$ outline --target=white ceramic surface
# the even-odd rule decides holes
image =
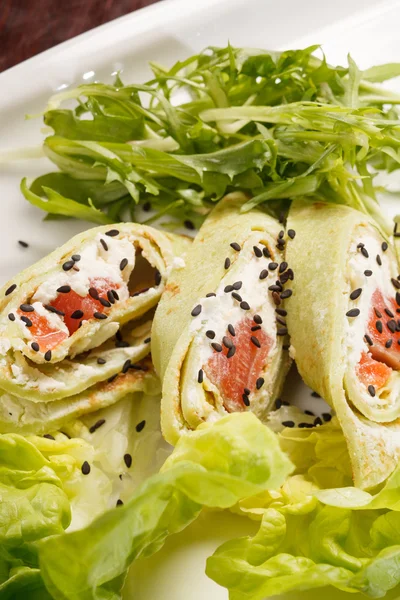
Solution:
[[[50,163],[45,159],[7,163],[2,160],[2,152],[14,148],[39,145],[42,138],[40,119],[24,120],[24,114],[36,114],[42,110],[49,95],[58,90],[87,81],[108,81],[114,71],[120,70],[125,81],[142,81],[149,75],[148,60],[169,64],[209,45],[225,45],[228,40],[234,45],[278,49],[321,43],[330,62],[345,62],[347,53],[351,53],[361,68],[389,61],[400,61],[400,49],[398,41],[398,25],[400,17],[400,2],[377,0],[287,0],[278,2],[271,0],[167,0],[112,22],[52,49],[0,75],[0,235],[2,251],[0,262],[0,284],[26,266],[89,225],[81,222],[63,221],[43,222],[43,214],[25,201],[19,191],[19,183],[22,176],[34,177],[49,169]],[[169,540],[162,551],[155,557],[138,562],[131,571],[125,591],[125,600],[226,600],[228,594],[204,576],[205,559],[221,542],[230,537],[254,532],[255,523],[228,514],[214,513],[203,517],[184,532]],[[310,405],[310,391],[292,376],[285,391],[286,397]],[[349,595],[323,590],[289,596],[292,600],[343,599]],[[17,242],[20,238],[30,244],[29,249],[22,249]],[[318,410],[320,401],[312,399],[314,409]],[[398,80],[390,84],[399,88]]]

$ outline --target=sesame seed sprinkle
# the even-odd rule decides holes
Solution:
[[[375,306],[374,309],[375,314],[379,319],[382,318],[382,314]]]
[[[288,236],[290,239],[294,239],[294,238],[296,234],[295,230],[291,229],[290,228],[287,232]]]
[[[50,361],[52,357],[52,353],[51,350],[47,350],[45,354],[44,355],[44,359],[48,362]]]
[[[241,289],[242,285],[242,281],[238,281],[233,284],[232,285],[233,289],[237,291]]]
[[[250,407],[250,401],[249,397],[245,394],[243,394],[242,397],[244,405],[248,407],[249,405]]]
[[[212,297],[216,297],[216,294],[214,293],[207,293],[206,296],[206,298]]]
[[[126,374],[130,368],[131,366],[131,361],[132,360],[128,359],[124,362],[121,372],[124,374]]]
[[[392,339],[388,339],[385,344],[386,349],[387,348],[390,348],[392,345],[393,341]]]
[[[368,345],[372,346],[373,344],[373,342],[371,338],[368,334],[365,334],[364,339],[365,337],[365,339],[368,344]]]
[[[74,319],[80,319],[82,318],[84,314],[83,311],[78,309],[79,310],[75,310],[71,315],[71,318]]]
[[[274,284],[268,287],[269,292],[270,291],[275,291],[280,292],[282,289],[282,287],[283,286]]]
[[[102,246],[105,251],[108,251],[108,246],[106,242],[103,238],[100,238],[100,242]]]
[[[203,381],[203,371],[201,368],[198,372],[198,380],[197,378],[198,383],[202,383]]]
[[[289,298],[292,294],[293,293],[291,289],[286,289],[280,294],[280,298],[283,299]]]
[[[119,300],[119,296],[116,290],[112,289],[111,292],[115,299],[116,300],[118,301]]]
[[[21,311],[26,312],[34,312],[34,307],[32,305],[28,304],[21,304],[19,308],[20,308]]]
[[[227,328],[229,333],[234,337],[235,337],[236,333],[235,334],[235,330],[232,324],[228,324],[228,327]]]
[[[370,270],[365,270],[364,273],[365,276],[369,277],[371,276],[373,272]]]
[[[114,237],[118,235],[119,235],[119,231],[117,229],[113,229],[108,231],[104,234],[110,237]]]
[[[261,258],[263,255],[262,251],[259,247],[255,246],[253,246],[253,251],[256,257]]]
[[[317,417],[314,421],[314,426],[317,426],[322,425],[322,421],[320,417]]]
[[[282,400],[278,398],[279,399],[276,399],[275,403],[275,407],[276,409],[280,409],[282,405]]]
[[[315,415],[312,411],[308,410],[306,410],[305,409],[304,414],[311,416],[315,416]]]
[[[253,317],[254,322],[257,324],[262,324],[263,321],[262,320],[261,316],[257,314],[256,313]]]
[[[18,244],[22,247],[24,248],[28,248],[29,246],[30,245],[26,242],[22,240],[18,240]]]
[[[268,271],[265,269],[264,269],[260,272],[259,279],[262,280],[268,277]]]
[[[195,317],[199,315],[200,314],[202,310],[202,306],[199,304],[195,306],[191,312],[191,316]]]
[[[96,300],[98,300],[99,299],[99,295],[97,290],[93,287],[90,287],[88,292],[91,297]]]
[[[234,355],[236,351],[236,347],[234,345],[228,350],[227,357],[228,359],[234,356]]]
[[[229,268],[231,264],[231,262],[229,258],[228,257],[225,259],[224,266],[225,270],[229,269]]]
[[[400,283],[397,279],[393,278],[391,278],[391,281],[393,285],[396,289],[400,289]]]
[[[378,320],[375,324],[376,328],[380,334],[381,332],[382,334],[383,329],[382,322]]]
[[[222,347],[219,343],[215,342],[214,342],[212,343],[211,344],[212,348],[217,352],[221,352],[222,351]]]
[[[121,261],[119,266],[121,271],[123,271],[128,264],[128,260],[127,258],[123,258]]]
[[[368,391],[371,396],[371,397],[375,397],[376,392],[375,391],[375,387],[372,385],[368,385]]]
[[[106,420],[104,419],[99,419],[89,428],[89,432],[92,433],[93,433],[103,425],[105,424]]]
[[[269,247],[264,246],[263,250],[263,254],[265,258],[271,258],[271,254],[268,248]]]
[[[114,375],[110,377],[107,381],[109,382],[107,383],[111,383],[117,378],[118,374],[114,374]]]
[[[86,461],[84,461],[81,467],[82,474],[84,475],[88,475],[90,472],[90,466],[88,462]]]
[[[261,330],[261,326],[260,325],[256,325],[252,327],[251,326],[251,330],[252,332],[256,331]]]
[[[233,344],[232,340],[229,337],[225,336],[224,336],[222,340],[224,346],[228,349],[232,348]]]
[[[132,464],[132,458],[131,454],[127,453],[125,454],[124,455],[124,461],[127,468],[130,468]]]
[[[215,337],[215,332],[211,330],[207,330],[205,335],[210,339],[214,339]]]
[[[106,364],[106,362],[107,362],[105,358],[101,357],[100,356],[97,360],[97,364],[104,365],[102,364]]]
[[[388,321],[387,324],[386,323],[388,329],[393,333],[395,333],[397,328],[396,320],[392,319]]]
[[[277,308],[276,307],[275,311],[277,314],[284,317],[287,316],[287,311],[283,309]]]
[[[236,292],[232,292],[232,297],[238,301],[240,302],[242,301],[242,297]]]
[[[99,320],[102,320],[107,319],[107,315],[103,313],[97,311],[93,313],[93,317]]]
[[[107,300],[103,298],[99,298],[99,301],[104,307],[108,307],[108,309],[111,305],[111,303]]]
[[[32,326],[32,322],[29,318],[25,316],[21,316],[21,321],[23,321],[27,327],[31,327]]]
[[[239,252],[241,250],[241,246],[237,243],[236,242],[232,242],[230,245],[235,251]]]
[[[279,306],[281,303],[281,299],[278,292],[272,292],[272,298],[275,304],[275,305]]]
[[[115,298],[113,294],[112,290],[108,290],[107,293],[107,297],[110,305],[113,304],[115,304]]]
[[[280,327],[282,328],[277,328],[277,336],[283,336],[287,335],[288,331],[289,330],[285,327]]]
[[[242,301],[241,303],[240,301],[240,308],[244,310],[250,310],[250,306],[249,305],[246,301]]]
[[[383,265],[382,264],[382,261],[380,256],[379,253],[376,257],[376,261],[379,266]]]
[[[71,291],[71,287],[68,285],[62,285],[64,286],[60,286],[56,291],[59,293],[69,293]]]
[[[346,312],[346,316],[349,317],[355,317],[359,316],[360,312],[361,311],[357,308],[353,308],[355,309],[350,309],[350,310]]]
[[[233,291],[234,290],[233,285],[227,285],[226,287],[225,285],[224,291],[225,293],[229,293]]]
[[[68,271],[74,267],[75,262],[72,260],[70,260],[63,263],[62,267],[64,271]]]
[[[257,390],[261,389],[261,388],[263,385],[265,381],[264,378],[260,377],[259,377],[256,382],[256,388]]]
[[[187,219],[184,221],[184,225],[187,229],[192,230],[196,229],[194,224],[191,220]]]
[[[362,288],[358,288],[351,292],[350,297],[351,300],[356,300],[360,296],[362,292]]]
[[[399,305],[400,307],[400,292],[396,292],[396,301],[397,305]]]
[[[311,394],[311,396],[317,398],[321,398],[321,397],[317,392],[313,391]]]
[[[137,424],[135,430],[139,433],[143,430],[146,424],[146,422],[147,421],[143,420]]]
[[[44,305],[44,308],[48,311],[52,313],[56,314],[60,316],[65,316],[65,313],[62,311],[51,305]]]
[[[272,271],[276,270],[278,267],[278,263],[274,262],[270,262],[268,265],[268,269]]]
[[[158,286],[161,282],[162,278],[161,273],[157,270],[156,269],[155,276],[155,285]]]
[[[278,272],[281,273],[283,273],[288,267],[288,263],[284,261],[281,263],[280,263]]]
[[[261,348],[261,344],[257,337],[253,336],[251,336],[250,339],[254,346],[258,347],[256,348]]]
[[[332,419],[332,415],[329,413],[322,413],[322,417],[325,422],[330,422]]]
[[[287,325],[286,321],[282,318],[281,317],[277,317],[276,320],[276,322],[286,327]]]
[[[388,245],[386,241],[383,241],[381,247],[383,252],[384,252],[388,249]]]
[[[15,321],[15,315],[13,313],[9,313],[8,315],[8,319],[11,321]]]
[[[390,309],[385,308],[385,312],[389,317],[394,318],[394,315]]]
[[[32,342],[31,345],[31,347],[33,351],[38,352],[40,348],[38,343],[36,342]]]
[[[53,441],[56,439],[50,434],[45,434],[44,433],[43,438],[49,439]]]
[[[284,235],[284,231],[282,230],[281,230],[278,235],[278,239],[283,239]]]
[[[7,296],[13,292],[17,287],[17,285],[15,284],[13,284],[6,290],[5,295],[6,296]]]
[[[282,424],[284,427],[293,428],[295,425],[294,421],[289,420],[287,421],[283,421]]]
[[[364,246],[363,245],[360,249],[361,254],[366,258],[369,258],[369,256],[368,252]]]

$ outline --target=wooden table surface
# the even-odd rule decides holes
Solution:
[[[51,47],[97,26],[123,15],[156,2],[158,0],[0,0],[0,72]]]

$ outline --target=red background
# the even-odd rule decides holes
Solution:
[[[104,23],[140,8],[154,3],[158,0],[0,0],[0,72],[57,44]]]

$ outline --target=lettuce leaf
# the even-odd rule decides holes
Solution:
[[[275,435],[258,421],[251,413],[229,415],[212,425],[203,425],[190,435],[182,437],[160,472],[141,485],[127,503],[102,515],[86,528],[73,532],[48,538],[38,543],[41,573],[50,594],[57,600],[118,599],[125,573],[130,563],[137,558],[149,556],[161,548],[167,536],[180,531],[192,522],[199,514],[203,506],[223,508],[228,508],[241,499],[282,483],[293,467],[280,449]]]

